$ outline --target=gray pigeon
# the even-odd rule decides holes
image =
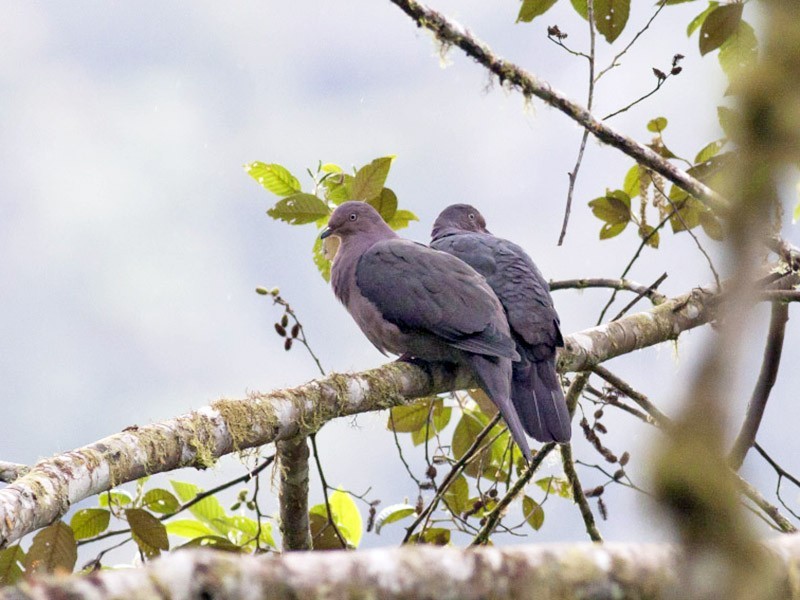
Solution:
[[[331,269],[331,280],[334,292],[367,337],[381,352],[397,354],[404,357],[466,365],[499,410],[526,459],[530,461],[531,453],[520,420],[511,401],[512,360],[519,360],[502,306],[484,278],[467,264],[448,254],[399,237],[368,203],[350,200],[337,207],[320,237],[337,236],[341,241]]]
[[[467,263],[484,276],[504,307],[517,350],[523,359],[513,363],[512,401],[525,429],[531,436],[540,441],[568,442],[571,436],[570,421],[565,399],[555,367],[556,347],[564,345],[559,325],[559,318],[550,296],[548,284],[537,267],[521,247],[511,242],[494,236],[487,230],[484,218],[474,207],[466,204],[454,204],[443,210],[433,225],[431,247],[452,254]]]

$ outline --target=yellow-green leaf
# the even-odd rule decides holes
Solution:
[[[25,553],[19,544],[0,550],[0,586],[12,585],[18,582],[22,577],[23,573],[22,566],[25,560]]]
[[[297,193],[285,198],[281,199],[271,208],[267,212],[268,215],[275,219],[284,221],[294,225],[312,223],[330,214],[330,210],[327,204],[315,195],[303,193]]]
[[[737,31],[742,16],[743,4],[738,2],[722,5],[717,7],[708,14],[704,20],[700,29],[699,42],[699,48],[702,56],[718,48],[732,35]]]
[[[326,199],[338,205],[348,200],[352,199],[352,188],[354,180],[354,176],[347,174],[339,173],[325,179],[323,184],[325,188],[325,195]]]
[[[628,20],[630,9],[630,0],[595,0],[593,5],[594,11],[594,17],[596,28],[604,37],[608,43],[613,43],[622,32]]]
[[[317,236],[312,251],[313,261],[325,281],[329,283],[330,279],[331,261],[324,255],[323,246],[325,241],[334,237],[332,236],[323,240]]]
[[[640,226],[639,235],[642,240],[647,240],[646,244],[652,247],[657,249],[659,247],[660,239],[659,233],[655,229],[652,225],[645,225],[641,227]]]
[[[713,12],[719,5],[719,3],[715,1],[711,1],[706,9],[698,15],[691,21],[687,27],[687,37],[690,37],[695,30],[702,26],[705,20],[711,12]]]
[[[704,210],[699,213],[699,218],[700,224],[707,235],[712,239],[718,241],[722,241],[724,237],[724,234],[722,226],[719,220],[714,216],[712,212],[708,210]]]
[[[389,223],[397,211],[398,202],[397,197],[391,189],[387,188],[383,188],[378,196],[367,201],[372,206],[376,209],[385,222]]]
[[[545,515],[543,508],[538,503],[528,496],[526,495],[523,499],[523,515],[525,519],[532,528],[537,531],[542,527]]]
[[[559,496],[566,499],[572,499],[572,489],[567,479],[561,477],[549,476],[540,479],[535,482],[541,489],[550,494],[554,493]]]
[[[387,223],[393,230],[397,230],[405,228],[409,225],[410,221],[419,221],[419,219],[413,212],[403,209],[399,209]]]
[[[327,516],[313,509],[322,506],[324,512],[324,505],[318,505],[309,511],[309,523],[313,549],[318,550],[343,549],[344,547],[331,524],[330,525]]]
[[[163,523],[150,513],[145,510],[137,508],[125,509],[125,515],[131,530],[132,537],[140,549],[146,556],[151,558],[160,555],[161,551],[169,549],[169,544],[166,527]]]
[[[247,173],[267,190],[279,196],[288,196],[300,191],[301,187],[299,181],[284,167],[278,164],[269,164],[258,161],[254,161],[244,166]]]
[[[133,498],[127,491],[120,489],[103,493],[98,496],[98,503],[100,507],[109,507],[109,505],[117,507],[122,507],[132,504]]]
[[[367,201],[380,195],[387,177],[394,156],[376,158],[372,162],[358,170],[353,180],[350,199]]]
[[[191,539],[193,538],[211,535],[214,533],[208,526],[198,520],[190,519],[173,520],[166,524],[166,530],[169,534]]]
[[[204,498],[189,508],[190,513],[219,533],[224,535],[228,532],[224,522],[226,515],[226,511],[216,497],[212,495]],[[192,484],[172,480],[170,482],[183,503],[195,498],[203,490]]]
[[[262,521],[260,531],[257,520],[241,515],[230,516],[225,518],[225,522],[229,527],[230,532],[236,534],[240,544],[252,544],[257,537],[261,543],[276,548],[275,540],[272,535],[272,523],[266,521]]]
[[[77,546],[74,534],[70,526],[61,521],[59,521],[38,532],[33,540],[25,558],[25,570],[27,574],[61,572],[72,573],[77,559]]]
[[[628,171],[626,174],[623,185],[623,191],[631,198],[638,196],[640,192],[640,168],[638,164],[634,164]]]
[[[718,153],[727,141],[726,137],[721,139],[711,142],[705,146],[699,151],[694,160],[695,164],[703,163],[717,155]]]
[[[571,0],[571,3],[575,11],[584,19],[588,21],[588,5],[587,0]]]
[[[668,121],[665,117],[658,117],[651,120],[647,124],[647,129],[651,132],[656,133],[660,133],[667,127]]]
[[[628,223],[624,222],[625,223],[604,223],[599,233],[599,239],[609,239],[614,237],[618,235],[627,227]]]
[[[216,550],[237,553],[243,552],[242,548],[233,543],[225,537],[212,535],[195,538],[177,548],[178,549],[195,548],[212,548]]]
[[[100,534],[108,528],[111,514],[109,510],[100,508],[90,508],[77,511],[71,519],[70,525],[77,540],[90,538]]]
[[[615,190],[610,192],[604,197],[597,198],[587,203],[591,208],[594,215],[603,221],[610,224],[621,224],[626,223],[631,219],[630,198],[623,190]]]
[[[463,474],[454,479],[445,492],[443,498],[448,508],[457,515],[461,514],[468,510],[471,506],[469,502],[469,486],[467,481]]]
[[[350,494],[337,489],[330,495],[329,500],[332,512],[342,535],[343,535],[351,546],[357,547],[361,540],[363,532],[363,523],[362,518],[358,509]]]
[[[375,520],[375,530],[376,534],[379,534],[384,525],[396,522],[416,513],[415,507],[408,504],[394,504],[383,509],[377,516]]]
[[[159,488],[154,488],[146,492],[143,497],[143,507],[151,511],[163,514],[173,513],[180,508],[180,503],[172,493],[167,490]]]
[[[449,544],[451,535],[451,531],[448,529],[436,527],[431,527],[418,534],[414,534],[410,540],[413,543],[422,543],[443,546]]]
[[[740,20],[736,31],[727,38],[722,44],[718,55],[718,59],[723,70],[729,78],[735,77],[740,70],[753,64],[757,57],[758,42],[753,28],[745,20]]]
[[[531,22],[534,18],[543,14],[555,4],[556,0],[523,0],[516,22]]]

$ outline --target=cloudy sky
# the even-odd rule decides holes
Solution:
[[[182,414],[218,398],[299,384],[317,376],[313,362],[299,348],[285,353],[271,326],[281,313],[253,290],[257,285],[278,286],[301,318],[313,347],[329,371],[364,370],[386,360],[359,333],[309,260],[315,229],[273,222],[264,212],[276,200],[247,176],[241,166],[252,160],[285,164],[308,186],[305,170],[321,160],[352,167],[391,153],[397,156],[388,181],[404,206],[421,217],[405,234],[425,242],[434,216],[449,203],[466,200],[480,207],[494,232],[524,245],[549,278],[618,277],[638,245],[634,230],[602,243],[596,239],[600,224],[585,205],[607,187],[618,188],[631,161],[591,140],[576,191],[573,215],[565,246],[555,246],[580,130],[557,111],[497,87],[483,70],[455,51],[445,53],[389,1],[323,2],[4,2],[0,65],[0,377],[6,391],[0,459],[26,463],[91,442],[126,427]],[[693,156],[701,146],[722,134],[716,124],[716,104],[725,86],[713,55],[702,59],[684,27],[700,9],[689,3],[667,8],[631,53],[597,85],[597,114],[605,115],[649,91],[654,84],[651,67],[668,68],[673,54],[685,54],[684,71],[649,101],[611,120],[616,127],[646,143],[646,120],[662,114],[668,118],[667,141],[680,154]],[[584,27],[564,1],[534,25],[515,25],[517,1],[494,3],[441,0],[434,5],[488,42],[501,55],[513,59],[580,102],[586,98],[586,65],[546,39],[545,26],[558,23],[574,47],[585,48]],[[373,486],[372,496],[391,504],[417,492],[405,478],[383,415],[367,415],[326,427],[319,438],[330,481],[358,491]],[[673,406],[708,332],[695,332],[669,344],[609,364],[663,406]],[[689,236],[665,234],[659,251],[646,249],[630,277],[649,284],[667,270],[664,292],[677,295],[712,278]],[[792,398],[798,375],[784,368],[765,419],[762,440],[785,460],[798,456],[800,441],[787,429],[799,410]],[[646,503],[633,493],[615,494],[603,532],[611,539],[662,539],[666,532],[652,527]],[[567,334],[593,325],[606,292],[557,292],[556,299]],[[571,540],[585,537],[577,510],[555,500],[537,540]],[[754,321],[744,365],[730,367],[740,386],[730,405],[740,412],[748,397],[763,342],[763,319]],[[626,417],[611,418],[613,449],[633,451],[639,465],[646,464],[648,433]],[[623,44],[650,18],[650,3],[635,3]],[[242,471],[236,461],[225,461],[212,473],[202,475],[205,486]],[[765,488],[772,488],[771,472],[750,459],[747,473]],[[798,364],[797,334],[789,333],[785,364]],[[599,63],[604,66],[619,49],[598,40]],[[390,532],[364,540],[369,546],[397,541]],[[600,460],[580,441],[577,454],[592,464]],[[800,243],[797,228],[787,224],[786,237]],[[715,257],[720,247],[703,237]],[[600,481],[587,469],[587,482]]]

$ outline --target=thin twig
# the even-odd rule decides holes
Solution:
[[[667,297],[651,287],[647,286],[622,278],[618,279],[604,278],[583,278],[581,279],[557,280],[551,280],[549,283],[550,290],[555,291],[567,289],[574,289],[581,290],[591,288],[610,288],[619,291],[623,290],[632,292],[649,298],[654,305],[662,303]]]
[[[643,297],[648,293],[639,293],[624,307],[620,310],[618,314],[611,320],[615,321],[621,318]],[[646,292],[649,292],[655,289],[667,278],[668,274],[665,272],[652,284],[647,288]]]
[[[312,434],[308,436],[311,441],[313,454],[322,486],[325,506],[329,524],[333,529],[343,548],[347,548],[348,544],[337,526],[333,517],[331,506],[329,501],[328,492],[329,487],[325,478],[320,459],[316,442],[316,434]]]
[[[565,474],[571,486],[573,498],[578,505],[584,522],[587,533],[592,541],[602,543],[603,539],[596,525],[594,517],[585,495],[579,478],[577,474],[573,460],[571,444],[564,444],[561,448],[562,462]]]
[[[731,452],[730,459],[732,467],[736,470],[740,469],[747,453],[754,443],[772,388],[775,383],[780,365],[785,335],[786,324],[788,320],[788,305],[782,302],[772,302],[769,329],[760,374],[747,407],[746,416]]]
[[[588,129],[584,128],[575,165],[572,171],[568,173],[569,184],[564,217],[557,245],[561,246],[565,237],[570,215],[576,180],[583,160],[586,145],[589,133]],[[594,75],[595,67],[595,36],[593,0],[587,0],[587,10],[590,38],[590,52],[588,56],[584,55],[587,59],[589,64],[589,79],[587,105],[587,110],[591,112],[593,105],[595,79]]]
[[[654,89],[623,107],[609,114],[602,118],[603,121],[606,121],[613,117],[625,112],[658,92],[670,76],[670,74],[666,74],[666,76],[662,78],[660,76],[657,80],[657,83]]]

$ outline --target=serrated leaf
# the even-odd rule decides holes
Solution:
[[[743,4],[739,3],[723,4],[717,7],[708,14],[701,25],[699,39],[699,48],[702,56],[718,48],[732,35],[736,32],[742,17]]]
[[[394,156],[378,158],[358,170],[353,180],[350,199],[367,201],[376,197],[380,194],[384,186]]]
[[[467,511],[472,506],[469,502],[469,486],[465,477],[461,474],[455,479],[451,483],[444,494],[443,498],[448,508],[457,515],[461,514]]]
[[[719,220],[708,210],[699,212],[699,218],[700,224],[708,237],[716,241],[722,241],[724,238],[724,234],[722,226]]]
[[[647,128],[650,132],[657,133],[661,133],[667,127],[668,121],[665,117],[658,117],[651,120],[647,123]]]
[[[403,519],[415,513],[416,511],[415,507],[408,504],[395,504],[386,507],[378,514],[375,520],[375,530],[376,534],[380,534],[381,529],[385,525],[393,523]]]
[[[646,244],[652,247],[658,249],[660,241],[660,236],[653,226],[649,225],[645,225],[641,227],[640,226],[639,235],[642,240],[647,240]]]
[[[378,196],[367,201],[378,212],[385,222],[391,221],[397,211],[398,202],[397,197],[391,189],[387,188],[383,188]]]
[[[0,550],[0,587],[17,583],[23,576],[22,566],[25,560],[25,553],[19,544]]]
[[[326,283],[330,281],[331,262],[325,255],[323,250],[324,244],[327,240],[335,240],[335,236],[330,236],[324,240],[317,237],[312,249],[312,253],[313,261]]]
[[[556,0],[523,0],[516,22],[531,22],[534,18],[543,14],[555,4]]]
[[[71,573],[77,560],[77,545],[73,531],[67,524],[61,521],[57,522],[39,531],[34,538],[25,558],[25,574],[46,573],[52,573],[57,571]]]
[[[213,535],[214,532],[206,525],[198,520],[190,519],[182,519],[172,521],[166,524],[166,529],[167,533],[181,537],[190,539],[204,536]]]
[[[271,192],[279,196],[288,196],[300,191],[301,187],[299,181],[284,167],[278,164],[269,164],[258,161],[255,161],[245,165],[245,171],[266,189]]]
[[[206,524],[219,533],[224,535],[228,532],[224,523],[224,519],[227,515],[225,510],[219,501],[215,496],[211,495],[204,498],[189,508],[190,513],[198,519]],[[194,485],[189,483],[169,480],[181,501],[185,503],[193,499],[204,490]]]
[[[694,164],[706,162],[718,154],[727,141],[726,137],[721,139],[711,142],[705,146],[699,151],[694,160]]]
[[[419,219],[413,212],[403,209],[401,209],[396,211],[392,218],[387,223],[393,230],[397,230],[405,228],[409,225],[410,221],[419,221]]]
[[[550,476],[540,479],[535,482],[538,486],[546,492],[552,494],[554,493],[559,496],[566,499],[573,499],[572,490],[568,480],[562,477]]]
[[[90,508],[77,511],[71,519],[70,524],[76,540],[91,538],[105,531],[109,526],[111,514],[109,510],[100,508]]]
[[[200,548],[211,548],[215,550],[237,553],[242,553],[243,549],[224,537],[212,535],[195,538],[175,549]]]
[[[741,69],[751,66],[756,61],[758,44],[754,30],[746,21],[740,20],[736,30],[722,43],[718,56],[719,63],[729,79],[737,75]]]
[[[357,506],[349,494],[340,490],[336,490],[330,495],[329,499],[330,507],[341,533],[352,547],[357,547],[361,540],[363,532],[363,521]]]
[[[166,527],[162,522],[150,513],[145,510],[137,508],[125,509],[125,515],[131,530],[132,537],[141,551],[149,558],[159,556],[162,550],[169,550],[169,542]]]
[[[699,14],[691,21],[687,27],[687,37],[690,37],[698,28],[702,26],[705,20],[711,12],[713,12],[719,5],[719,3],[713,0],[704,11]]]
[[[327,517],[311,510],[309,516],[309,521],[313,550],[322,550],[341,549],[346,548],[342,544],[335,532],[334,528],[329,523]],[[320,507],[325,505],[316,505]]]
[[[615,190],[609,193],[604,197],[596,198],[588,203],[596,217],[609,224],[621,224],[626,223],[631,219],[630,198],[623,190]]]
[[[630,0],[595,0],[593,5],[594,11],[594,19],[597,30],[602,34],[608,43],[613,43],[622,32],[628,20],[630,9]]]
[[[149,489],[144,495],[142,502],[144,508],[156,513],[166,514],[176,512],[180,507],[180,503],[172,493],[167,490],[159,488]]]
[[[412,543],[420,543],[443,546],[449,544],[451,533],[449,529],[434,527],[430,527],[422,532],[413,535],[409,541]]]
[[[571,0],[571,3],[574,9],[583,19],[588,21],[588,4],[587,0]]]
[[[287,222],[293,225],[312,223],[330,214],[330,210],[327,204],[315,195],[303,193],[297,193],[282,199],[266,212],[270,217]]]
[[[133,498],[127,491],[120,489],[114,491],[103,493],[98,496],[98,503],[100,507],[109,507],[109,503],[114,506],[123,507],[132,504]]]
[[[532,528],[537,531],[540,530],[543,524],[545,515],[544,511],[541,505],[527,495],[523,497],[523,515],[525,519]]]

